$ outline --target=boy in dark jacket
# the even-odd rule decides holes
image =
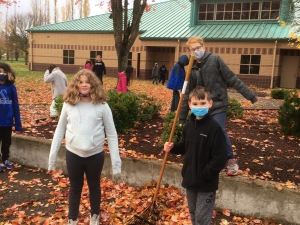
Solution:
[[[99,54],[98,56],[97,54],[95,64],[93,67],[92,71],[94,72],[101,82],[103,85],[103,74],[106,74],[106,68],[104,62],[103,63],[102,58]]]
[[[234,72],[230,70],[223,60],[217,55],[209,52],[205,52],[204,40],[200,37],[190,37],[186,44],[191,55],[194,54],[195,60],[190,76],[188,84],[186,89],[179,116],[180,123],[185,123],[189,110],[188,103],[189,91],[194,89],[197,86],[203,86],[210,92],[213,101],[213,105],[210,111],[210,113],[215,120],[219,123],[222,128],[226,138],[226,147],[228,151],[228,166],[227,175],[235,176],[239,174],[239,167],[235,158],[234,160],[233,149],[225,129],[226,119],[226,112],[228,108],[228,101],[227,86],[231,86],[235,89],[247,99],[253,103],[257,101],[254,93],[236,76]]]
[[[212,106],[213,103],[211,99],[210,94],[205,88],[198,86],[190,92],[188,104],[192,113],[190,120],[184,126],[182,137],[182,142],[174,143],[165,142],[164,146],[164,150],[176,154],[185,154],[183,169],[182,167],[182,178],[183,176],[182,186],[186,189],[186,193],[191,220],[193,225],[210,225],[214,208],[216,195],[216,190],[218,189],[219,175],[220,171],[224,168],[227,160],[227,153],[225,136],[220,126],[210,115],[208,111]]]

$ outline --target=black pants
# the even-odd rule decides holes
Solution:
[[[9,158],[10,147],[11,143],[12,127],[0,127],[0,140],[2,143],[1,148],[2,160],[3,162]]]
[[[96,73],[96,75],[99,79],[103,86],[103,74]]]
[[[84,181],[84,172],[86,176],[90,194],[89,196],[91,209],[91,215],[96,214],[97,216],[100,212],[101,191],[100,186],[100,176],[103,168],[104,160],[104,152],[85,158],[79,156],[69,151],[66,151],[66,163],[70,182],[69,203],[69,210],[68,219],[76,220],[78,216],[80,202],[82,189]]]
[[[160,79],[159,82],[162,81],[162,85],[164,85],[165,81],[165,75],[160,75]]]

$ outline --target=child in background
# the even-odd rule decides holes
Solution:
[[[18,99],[17,91],[14,84],[15,80],[15,73],[8,64],[4,63],[0,63],[0,140],[2,143],[1,149],[2,159],[2,163],[0,163],[0,173],[5,166],[8,170],[14,168],[14,165],[8,160],[10,151],[11,140],[12,128],[14,125],[16,133],[20,133],[22,129]]]
[[[171,104],[171,108],[170,108],[172,112],[176,111],[177,109],[180,98],[180,94],[183,87],[184,82],[185,78],[185,73],[184,66],[188,65],[189,61],[188,57],[185,55],[181,55],[183,56],[180,56],[177,63],[176,62],[171,72],[170,78],[168,82],[166,87],[169,89],[173,90],[172,100]]]
[[[68,224],[74,225],[78,224],[78,217],[81,194],[84,181],[84,174],[86,175],[90,196],[89,195],[91,210],[90,225],[99,225],[100,202],[101,198],[100,179],[101,174],[104,163],[104,153],[103,148],[106,137],[110,153],[113,174],[121,173],[121,160],[119,155],[118,138],[113,119],[111,110],[107,103],[105,102],[107,98],[104,90],[99,80],[92,71],[83,69],[76,74],[70,82],[64,95],[64,103],[56,130],[53,139],[50,151],[49,160],[49,170],[54,170],[57,156],[59,150],[64,136],[66,140],[66,162],[70,183]]]
[[[103,73],[105,76],[106,72],[106,68],[104,62],[103,63],[102,58],[99,54],[98,56],[97,54],[95,64],[93,67],[92,71],[94,72],[101,82],[102,86],[103,84]]]
[[[183,169],[182,167],[182,176],[183,178],[182,185],[186,190],[186,194],[191,220],[193,225],[210,225],[215,204],[216,190],[218,189],[219,175],[220,171],[225,167],[227,160],[226,140],[222,129],[218,123],[212,118],[208,112],[213,103],[211,99],[210,94],[205,88],[198,86],[190,92],[188,105],[192,113],[190,120],[185,125],[183,129],[182,142],[174,143],[165,142],[164,147],[164,151],[170,152],[176,154],[185,154]]]
[[[50,64],[44,75],[44,82],[49,83],[51,83],[52,101],[51,105],[50,106],[50,117],[57,117],[58,114],[56,109],[55,106],[55,99],[61,95],[65,93],[67,85],[67,79],[66,75],[62,72],[60,68],[53,64]]]
[[[85,65],[84,64],[84,69],[87,69],[93,71],[93,65],[90,59],[87,59]]]
[[[127,66],[124,72],[118,72],[118,76],[119,76],[118,80],[117,89],[118,92],[127,92],[128,90],[128,86],[130,86],[130,84],[132,77],[133,71],[133,67],[131,66]]]

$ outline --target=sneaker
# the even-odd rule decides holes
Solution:
[[[88,224],[93,225],[99,225],[99,215],[93,214],[92,218],[91,216],[90,219],[90,223]]]
[[[68,225],[77,225],[78,223],[78,219],[74,220],[70,219],[68,221]]]
[[[239,167],[237,161],[237,159],[229,159],[228,162],[227,171],[227,175],[230,176],[234,176],[238,175],[239,171]]]
[[[0,165],[0,166],[5,167],[8,169],[10,169],[14,168],[14,164],[9,161],[10,160],[6,160],[1,164]]]

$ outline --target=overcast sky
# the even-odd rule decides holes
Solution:
[[[107,4],[110,0],[89,0],[90,6],[90,16],[99,15],[97,14],[105,13],[107,9]],[[13,15],[16,8],[16,12],[23,12],[21,13],[31,12],[31,0],[16,0],[17,4],[14,4],[8,8],[8,15]],[[0,5],[0,10],[2,18],[2,22],[6,21],[5,20],[6,11],[6,7]],[[58,11],[59,15],[61,15],[61,6],[63,6],[64,5],[66,1],[64,0],[58,0],[57,2],[59,10]],[[155,2],[152,2],[152,0],[148,0],[149,4],[154,3],[165,1],[167,0],[155,0]],[[79,17],[78,16],[78,10],[76,5],[75,7],[75,16]],[[50,2],[50,7],[53,7],[53,0],[49,0]],[[101,7],[99,6],[100,2],[104,2],[104,5]],[[51,10],[50,8],[50,13],[53,14],[53,9]],[[53,21],[53,17],[51,17],[51,21]],[[12,2],[15,0],[11,0]],[[61,21],[61,19],[58,20]],[[43,1],[45,0],[40,0]],[[131,2],[130,0],[128,1]]]

